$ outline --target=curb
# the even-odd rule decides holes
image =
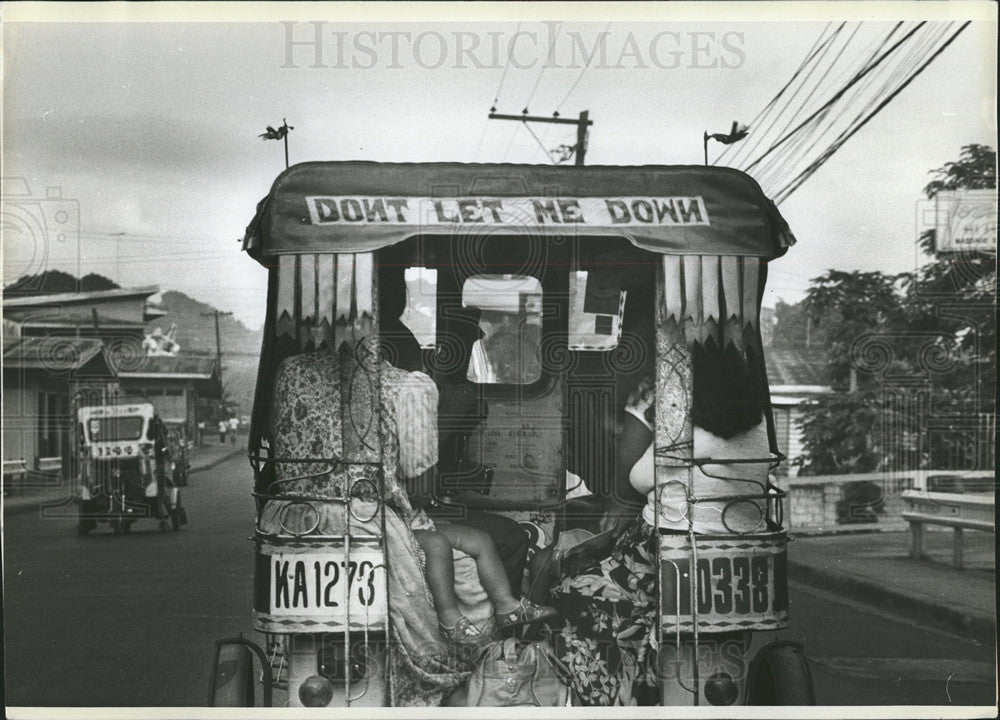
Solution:
[[[874,583],[842,574],[819,569],[788,558],[789,579],[796,580],[813,587],[838,593],[867,604],[877,605],[881,609],[895,612],[912,620],[931,624],[969,638],[982,641],[992,639],[997,631],[995,617],[966,612],[949,605],[907,595]]]
[[[3,515],[4,519],[18,516],[32,512],[38,512],[40,504],[62,500],[67,497],[64,493],[48,496],[38,496],[34,502],[28,502],[12,506],[4,502]],[[189,469],[189,475],[209,470],[238,456],[246,453],[246,447],[237,446],[230,453],[215,459],[200,467],[193,467]]]
[[[247,451],[247,448],[243,446],[237,446],[229,453],[221,457],[215,459],[202,466],[198,467],[193,466],[189,468],[189,473],[192,474],[211,469],[229,460],[238,455],[245,455]]]

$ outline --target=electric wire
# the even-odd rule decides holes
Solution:
[[[508,72],[513,51],[513,45],[509,43],[506,61],[497,87],[494,95],[493,108],[499,104],[500,95]],[[478,159],[489,125],[489,118],[487,117],[478,143],[473,155],[473,162]],[[516,38],[520,31],[521,23],[519,22],[516,27],[513,37]]]
[[[843,127],[839,132],[838,138],[850,131],[875,105],[882,98],[893,89],[920,60],[928,55],[950,28],[950,23],[925,27],[922,36],[915,36],[906,52],[869,75],[863,85],[858,85],[855,101],[848,95],[836,110],[826,118],[826,124],[818,122],[810,133],[803,135],[798,142],[789,143],[783,150],[772,157],[766,169],[759,170],[757,176],[762,186],[781,187],[787,183],[788,169],[794,162],[785,163],[783,155],[791,159],[810,156],[823,137],[839,124]],[[858,107],[859,102],[862,106],[845,125],[840,121]],[[778,181],[777,174],[784,174],[786,179]],[[862,100],[863,95],[870,95],[867,99]]]
[[[557,164],[555,160],[546,149],[542,141],[526,122],[524,122],[524,127],[531,135],[535,140],[546,159],[554,165]]]
[[[783,147],[788,151],[788,141],[796,137],[803,137],[800,133],[804,132],[815,131],[833,108],[835,112],[844,112],[837,109],[837,103],[851,97],[862,93],[862,88],[872,83],[872,73],[878,68],[904,44],[910,41],[913,36],[925,23],[920,23],[913,28],[900,40],[893,44],[891,48],[883,53],[874,61],[868,64],[853,77],[851,81],[835,94],[823,105],[793,130],[784,134],[769,150],[748,165],[744,169],[749,170],[773,153],[769,162],[775,166],[784,164],[777,161],[778,155],[775,151]],[[846,103],[839,106],[843,108]]]
[[[778,136],[783,135],[793,123],[800,113],[809,107],[809,103],[826,79],[856,35],[861,26],[859,23],[838,52],[829,65],[816,82],[812,89],[808,93],[794,114],[787,121],[777,133]],[[820,67],[818,62],[813,69]]]
[[[755,175],[763,186],[770,186],[772,181],[780,184],[774,176],[783,172],[788,177],[788,166],[794,164],[794,158],[801,157],[807,153],[808,149],[816,145],[821,137],[831,129],[865,91],[869,83],[867,78],[843,97],[837,108],[827,108],[821,111],[816,120],[792,141],[788,143],[758,168]],[[840,73],[833,87],[839,87],[844,78],[848,76],[847,71],[853,76],[858,74],[872,62],[878,51],[877,46],[869,55],[868,59],[860,64],[850,66]],[[881,48],[904,23],[897,23],[879,43],[878,39],[869,45],[869,49],[878,42]]]
[[[504,153],[501,160],[501,163],[505,162],[508,155],[511,149],[518,130],[523,123],[515,123],[515,124],[510,140]]]
[[[875,106],[873,110],[851,129],[842,133],[826,151],[790,182],[778,192],[775,198],[776,203],[783,202],[823,165],[836,151],[883,109],[918,76],[967,28],[971,21],[967,21],[925,60],[896,88],[886,97]]]
[[[542,64],[531,92],[525,104],[525,110],[529,109],[532,101],[539,86],[542,76],[543,76],[548,65],[547,61]],[[557,27],[552,42],[553,44],[558,37],[562,27],[561,22]]]
[[[563,98],[556,106],[555,111],[558,112],[573,93],[587,71],[590,67],[592,60],[597,54],[596,50],[591,56],[587,58],[587,61]],[[607,35],[612,23],[608,22],[604,29],[599,35],[599,43],[600,38]]]
[[[873,102],[876,98],[854,117],[850,125],[842,131],[829,147],[817,160],[819,164],[814,161],[815,169],[806,168],[804,172],[808,172],[807,178],[853,135],[861,126],[865,124],[873,117],[875,112],[885,105],[885,101],[877,105]],[[879,90],[888,90],[897,81],[901,83],[889,92],[888,98],[895,97],[901,89],[916,76],[911,73],[907,78],[907,74],[916,62],[916,52],[912,52],[901,63],[901,67],[905,67],[906,71],[900,71],[897,67]],[[941,30],[935,30],[929,33],[930,37],[924,39],[919,49],[925,57],[929,54],[934,46],[948,31],[953,24],[948,22]],[[948,42],[931,55],[931,60],[939,54]],[[931,61],[927,60],[917,72],[919,73]]]
[[[828,23],[810,49],[796,71],[788,81],[754,118],[747,125],[752,128],[757,126],[758,121],[762,121],[764,116],[769,112],[781,97],[795,81],[798,76],[812,59],[819,46],[821,41],[832,23]],[[717,160],[724,158],[734,148],[738,148],[735,152],[739,155],[741,148],[739,145],[729,145],[720,154]],[[829,39],[823,43],[824,45]]]
[[[803,121],[794,129],[777,141],[762,155],[748,165],[745,169],[748,170],[754,167],[784,144],[795,134],[818,116],[820,112],[834,105],[852,87],[859,82],[877,66],[893,53],[926,23],[922,22],[879,56],[878,60],[853,78],[849,84],[836,93],[824,105]]]
[[[881,45],[878,36],[866,47],[868,59],[852,63],[847,63],[845,67],[841,68],[835,80],[829,83],[830,88],[839,87],[845,82],[845,78],[858,74],[862,69],[870,63],[877,53],[878,49]],[[817,126],[812,129],[812,134],[818,133],[822,123],[828,116],[826,112],[822,112],[818,118]],[[881,43],[885,43],[903,23],[896,23],[885,38],[882,38]],[[800,145],[806,141],[806,136],[801,136],[794,142],[794,149],[798,149]],[[779,152],[774,160],[776,165],[783,166],[784,159]],[[755,175],[760,179],[766,172],[760,169]],[[759,139],[763,140],[770,133],[766,131],[761,133]],[[750,157],[755,146],[749,152],[745,153],[745,157]],[[733,162],[732,166],[739,167],[739,163]],[[815,88],[818,92],[819,85]],[[857,27],[860,29],[863,23]]]
[[[513,43],[508,45],[508,52],[506,62],[498,85],[495,94],[494,101],[494,105],[498,105],[501,91],[506,78],[513,52]],[[520,32],[521,23],[518,22],[513,37],[515,39]]]

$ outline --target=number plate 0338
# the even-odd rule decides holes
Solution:
[[[766,542],[754,547],[752,542],[717,541],[709,540],[699,544],[698,558],[693,568],[690,547],[664,548],[661,552],[661,607],[665,622],[691,628],[693,614],[697,613],[699,628],[735,629],[771,628],[788,618],[786,556],[783,544]]]

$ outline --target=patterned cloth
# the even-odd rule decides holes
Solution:
[[[568,681],[580,704],[595,706],[658,705],[658,687],[655,650],[657,585],[656,580],[657,554],[653,529],[638,517],[615,544],[611,556],[564,579],[550,591],[549,603],[560,611],[565,622],[556,639],[556,653],[569,671]]]
[[[432,522],[422,513],[414,513],[402,482],[403,472],[420,474],[437,460],[436,410],[437,389],[426,375],[404,371],[379,361],[380,399],[378,432],[384,481],[386,554],[391,558],[388,575],[389,610],[395,636],[391,656],[393,705],[423,706],[440,704],[442,697],[468,677],[469,659],[456,653],[440,636],[432,598],[424,576],[426,559],[412,532],[411,525]],[[343,457],[341,394],[343,364],[337,356],[327,351],[300,354],[282,362],[275,383],[272,434],[275,457],[283,459]],[[343,502],[351,486],[352,503],[364,505],[378,499],[370,496],[376,485],[359,481],[372,475],[371,467],[351,465],[346,469],[326,463],[276,463],[277,491],[317,499],[310,525],[318,515],[318,531],[327,535],[342,532],[347,518]],[[455,568],[456,591],[465,614],[475,621],[492,615],[492,609],[479,583],[474,560],[461,553]],[[279,532],[281,521],[292,527],[307,523],[296,515],[308,511],[303,505],[276,500],[265,503],[259,524],[265,532]],[[381,533],[377,520],[351,525],[355,532]],[[354,424],[365,430],[364,408],[350,410]],[[372,370],[359,367],[354,379]],[[359,508],[361,517],[372,515],[366,508]]]

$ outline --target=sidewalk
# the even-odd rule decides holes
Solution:
[[[924,538],[926,558],[918,561],[909,557],[909,532],[881,532],[799,537],[789,544],[789,579],[841,594],[922,622],[929,622],[979,640],[992,641],[996,628],[996,604],[995,537],[992,533],[965,531],[965,570],[951,566],[952,536],[950,530],[926,530]]]
[[[38,512],[41,505],[66,499],[70,491],[66,483],[61,481],[46,485],[41,485],[31,488],[20,494],[3,498],[3,517],[10,517],[32,512]],[[211,440],[203,446],[194,448],[191,452],[189,473],[193,474],[207,470],[231,458],[246,455],[246,435],[240,435],[235,443],[220,444],[216,441]]]

